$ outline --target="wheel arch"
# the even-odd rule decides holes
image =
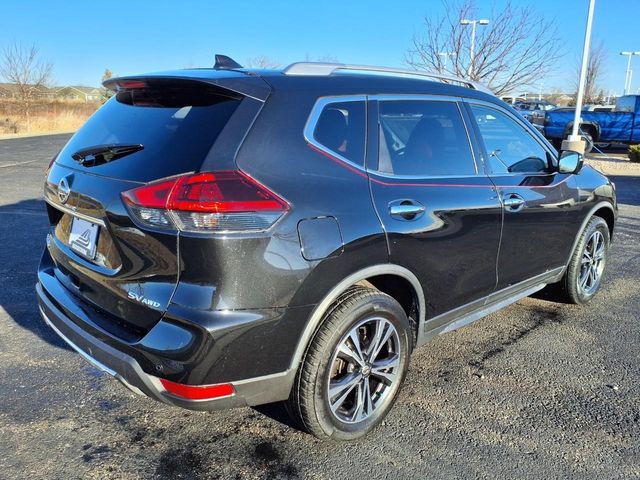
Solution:
[[[309,318],[300,338],[290,365],[291,370],[296,370],[302,361],[306,351],[328,309],[336,300],[343,293],[351,286],[359,284],[372,286],[390,295],[398,300],[395,295],[406,295],[406,293],[390,280],[394,278],[410,286],[417,305],[416,326],[415,334],[419,336],[419,329],[423,327],[426,313],[426,303],[423,289],[417,277],[406,268],[395,264],[378,264],[361,269],[344,278],[333,287],[316,307]],[[407,298],[398,301],[407,312]]]
[[[606,206],[602,206],[593,212],[593,216],[599,216],[605,220],[609,228],[610,238],[614,237],[613,236],[615,224],[615,216],[614,212],[612,208],[607,208]]]
[[[592,138],[594,142],[599,140],[601,134],[601,130],[600,126],[597,122],[589,121],[585,121],[579,123],[579,129],[583,130],[585,128],[592,130]],[[574,124],[573,120],[567,124],[563,138],[566,138],[571,132]]]
[[[605,201],[601,201],[594,205],[585,217],[579,229],[578,230],[567,260],[566,265],[568,265],[571,259],[579,241],[581,235],[589,221],[595,216],[598,216],[604,219],[608,226],[612,236],[615,223],[615,211],[613,206],[609,203]]]

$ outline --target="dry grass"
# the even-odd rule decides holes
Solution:
[[[25,115],[21,104],[15,101],[5,100],[0,102],[0,135],[7,134],[42,133],[77,130],[99,107],[101,103],[82,103],[70,101],[59,101],[43,102],[35,104],[31,107],[29,118]]]

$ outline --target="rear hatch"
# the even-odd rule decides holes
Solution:
[[[242,100],[242,95],[202,81],[184,79],[152,77],[126,81],[119,85],[117,93],[77,132],[59,154],[49,172],[45,187],[45,194],[51,227],[49,246],[58,279],[90,308],[95,309],[101,326],[112,333],[126,331],[131,339],[142,337],[159,320],[169,303],[179,277],[178,236],[174,231],[140,227],[132,221],[122,199],[122,193],[155,180],[198,170],[222,130]]]

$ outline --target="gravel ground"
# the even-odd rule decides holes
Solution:
[[[600,171],[608,175],[640,175],[640,163],[635,163],[630,161],[627,151],[628,147],[617,145],[615,146],[598,146],[588,155],[587,162]]]
[[[93,368],[63,344],[39,319],[33,289],[36,268],[48,228],[41,196],[44,168],[68,135],[0,141],[0,282],[0,478],[62,479],[217,478],[422,478],[608,478],[640,478],[640,297],[637,292],[640,279],[640,176],[616,176],[621,212],[604,288],[589,306],[581,307],[553,303],[544,297],[528,298],[458,331],[439,337],[415,353],[405,387],[384,425],[364,440],[346,445],[324,444],[275,420],[277,411],[265,415],[249,408],[211,414],[184,411],[137,397]]]

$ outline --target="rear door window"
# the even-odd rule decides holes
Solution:
[[[351,101],[337,101],[326,104],[322,109],[313,128],[313,139],[324,149],[334,154],[338,155],[359,166],[364,166],[366,117],[365,102],[361,99]]]
[[[379,154],[378,171],[392,175],[425,177],[438,176],[458,176],[473,175],[477,173],[468,137],[458,105],[454,102],[419,100],[379,101]]]
[[[85,170],[94,174],[135,181],[146,181],[198,170],[216,139],[241,101],[241,97],[219,88],[202,82],[179,80],[156,80],[147,82],[138,82],[140,87],[122,91],[116,94],[99,109],[72,138],[59,155],[57,162],[69,167]],[[143,148],[119,157],[97,156],[93,161],[81,163],[73,158],[74,153],[86,151],[93,146],[143,145]]]

